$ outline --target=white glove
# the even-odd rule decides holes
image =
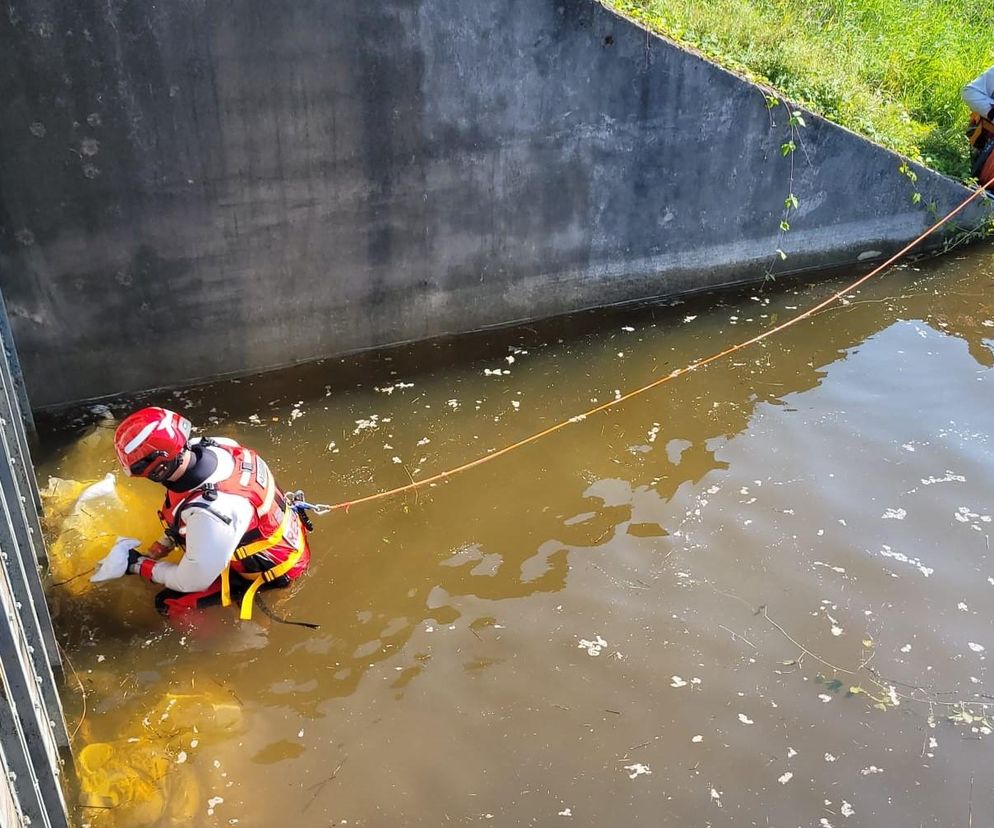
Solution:
[[[97,564],[95,573],[90,580],[93,584],[121,577],[127,572],[129,560],[129,551],[140,546],[140,541],[134,538],[118,537],[117,541],[106,556]]]

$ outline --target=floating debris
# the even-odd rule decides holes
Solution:
[[[947,482],[966,482],[966,477],[947,470],[945,476],[940,478],[936,477],[922,478],[921,483],[926,486]]]
[[[392,385],[382,387],[374,386],[374,390],[378,392],[390,395],[396,390],[401,390],[415,387],[413,383],[398,382]]]
[[[578,648],[582,649],[586,649],[590,656],[598,656],[607,645],[609,643],[599,635],[596,635],[594,640],[580,639],[579,641]]]
[[[990,523],[992,519],[990,515],[974,512],[965,506],[960,506],[957,510],[954,516],[957,521],[970,524],[973,529],[977,531],[983,531],[982,527],[978,525],[976,521],[986,523]]]
[[[900,562],[910,564],[919,570],[924,577],[928,577],[934,573],[934,569],[926,566],[917,558],[911,558],[903,553],[893,551],[890,546],[884,544],[878,554],[884,557],[890,558]]]
[[[358,435],[363,431],[370,430],[374,430],[379,427],[380,422],[380,418],[378,414],[373,414],[368,418],[355,419],[356,427],[353,432],[354,435]]]

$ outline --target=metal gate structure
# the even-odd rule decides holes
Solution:
[[[0,826],[14,828],[27,825],[48,828],[69,828],[67,811],[62,789],[62,753],[70,745],[56,683],[62,676],[62,665],[40,574],[47,557],[40,524],[40,499],[29,451],[25,422],[31,426],[5,308],[0,297],[0,462]]]

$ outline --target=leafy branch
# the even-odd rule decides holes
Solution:
[[[907,162],[903,162],[899,168],[899,172],[908,178],[914,188],[911,198],[912,204],[917,205],[921,202],[922,194],[917,188],[918,175],[909,165]]]
[[[793,191],[794,167],[794,156],[800,141],[800,129],[807,127],[802,113],[796,110],[790,110],[788,102],[771,93],[766,93],[763,99],[770,114],[771,128],[776,126],[772,111],[782,103],[789,113],[787,124],[789,128],[788,138],[780,145],[781,156],[789,159],[789,164],[787,193],[779,223],[778,245],[775,252],[780,261],[787,260],[787,254],[783,249],[784,235],[791,230],[791,214],[799,209],[799,200]],[[773,269],[776,261],[775,257],[766,268],[765,280],[775,280]]]

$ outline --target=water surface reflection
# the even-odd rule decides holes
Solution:
[[[971,776],[974,814],[992,812],[987,724],[950,722],[958,702],[988,700],[987,648],[994,646],[988,602],[994,578],[989,549],[994,479],[990,442],[994,270],[989,247],[899,270],[785,334],[419,494],[324,517],[314,537],[315,565],[292,600],[271,603],[276,613],[321,624],[316,632],[260,619],[245,625],[216,610],[188,629],[171,629],[154,614],[145,585],[125,582],[90,591],[50,587],[59,633],[90,694],[79,743],[147,736],[149,712],[168,693],[212,692],[216,711],[239,715],[201,738],[180,732],[189,814],[161,812],[145,823],[119,809],[83,811],[91,824],[152,824],[439,825],[451,822],[707,825],[952,824],[965,822]],[[461,342],[148,398],[183,410],[208,433],[228,434],[259,449],[286,482],[330,503],[402,484],[495,449],[777,323],[836,288],[773,286],[761,292],[597,315]],[[40,475],[93,480],[113,469],[107,429],[78,440],[73,430],[50,436]],[[150,484],[118,482],[152,514],[157,492]],[[73,723],[82,712],[70,686],[65,699]],[[864,685],[878,700],[845,690]]]

